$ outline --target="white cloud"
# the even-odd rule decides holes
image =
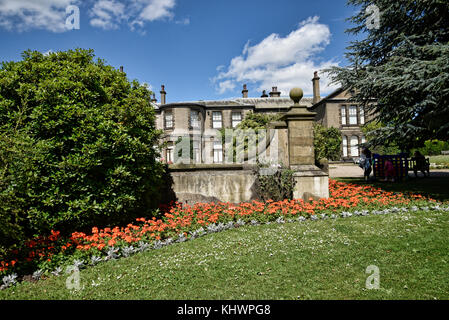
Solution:
[[[190,18],[186,18],[179,20],[175,21],[176,24],[187,25],[191,24],[190,23]]]
[[[143,28],[146,23],[166,19],[172,21],[174,17],[174,8],[176,5],[176,0],[0,0],[0,28],[4,28],[11,31],[24,31],[34,29],[42,29],[54,32],[60,32],[67,31],[65,23],[67,17],[66,8],[70,5],[83,5],[88,13],[90,25],[104,29],[117,29],[123,23],[127,23],[132,30]],[[186,25],[190,23],[190,19],[186,18],[173,22]]]
[[[235,89],[236,85],[236,84],[234,81],[230,80],[226,80],[218,83],[218,91],[221,95],[222,94],[228,91],[233,90]]]
[[[153,21],[162,19],[167,18],[173,18],[173,12],[171,11],[175,5],[175,0],[138,0],[138,2],[141,2],[143,6],[143,9],[139,15],[137,20],[148,21]]]
[[[176,4],[176,0],[129,0],[125,1],[107,0],[95,0],[96,2],[91,12],[91,25],[103,28],[104,29],[115,29],[126,20],[132,31],[138,29],[143,35],[146,32],[142,30],[146,23],[166,19],[172,20],[174,16],[173,10]]]
[[[79,3],[79,0],[43,0],[39,1],[33,0],[0,0],[0,26],[8,30],[21,32],[31,29],[42,29],[54,32],[62,32],[67,30],[65,23],[67,16],[66,11],[66,7],[70,5],[75,5]]]
[[[93,18],[90,20],[90,24],[95,27],[99,27],[103,29],[117,29],[121,21],[126,18],[125,11],[125,7],[123,4],[113,0],[98,0],[90,11],[90,16]]]
[[[312,17],[299,24],[297,29],[293,31],[285,37],[275,34],[271,34],[259,43],[252,46],[249,41],[245,44],[241,55],[232,59],[226,70],[220,69],[218,75],[212,80],[216,85],[217,91],[221,94],[234,89],[238,83],[253,83],[260,92],[265,89],[269,90],[273,85],[286,96],[292,87],[300,86],[304,91],[305,95],[312,95],[312,85],[311,80],[314,72],[338,64],[334,61],[321,61],[316,57],[330,43],[331,35],[329,27],[319,22],[319,17]],[[320,73],[322,93],[327,93],[335,89],[335,87],[328,87],[329,79]]]

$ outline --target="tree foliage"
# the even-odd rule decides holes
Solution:
[[[379,145],[373,145],[370,149],[374,154],[387,155],[395,155],[401,152],[400,147],[393,141],[388,143],[388,141],[383,144]],[[361,127],[361,129],[364,134],[366,138],[367,144],[371,144],[371,143],[376,137],[376,133],[380,130],[386,126],[377,121],[374,120]]]
[[[160,133],[155,127],[155,113],[150,103],[151,93],[147,88],[136,81],[128,81],[125,74],[105,64],[103,60],[95,60],[93,50],[78,50],[45,54],[34,51],[26,51],[19,62],[3,62],[0,69],[0,243],[5,245],[37,233],[41,234],[53,229],[65,231],[79,230],[97,224],[109,224],[128,221],[134,216],[149,215],[158,198],[158,193],[164,168],[156,159],[158,155],[155,149]]]
[[[347,57],[350,62],[348,67],[335,67],[328,70],[335,83],[339,83],[346,88],[353,89],[355,101],[360,103],[376,115],[378,120],[386,126],[378,129],[371,143],[377,145],[393,141],[405,148],[422,145],[424,141],[431,139],[447,140],[449,136],[449,2],[445,0],[428,0],[424,1],[406,0],[348,0],[348,4],[355,6],[361,10],[348,20],[356,26],[346,32],[364,38],[352,42],[347,49]],[[380,27],[374,28],[368,24],[373,18],[373,12],[366,12],[366,8],[374,4],[380,9]]]

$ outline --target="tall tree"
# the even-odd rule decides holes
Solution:
[[[394,142],[406,149],[423,144],[427,140],[432,139],[449,140],[449,2],[445,0],[375,0],[348,0],[348,4],[361,8],[359,12],[349,19],[356,26],[346,31],[363,39],[351,42],[346,54],[350,63],[349,67],[335,67],[328,70],[334,82],[352,90],[355,101],[365,106],[367,110],[377,115],[377,120],[386,126],[377,130],[371,143],[376,145]]]

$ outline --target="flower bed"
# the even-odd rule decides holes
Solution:
[[[344,183],[330,180],[330,198],[306,202],[302,200],[292,200],[243,203],[236,205],[228,203],[201,203],[190,206],[177,203],[163,208],[163,215],[161,219],[151,219],[141,218],[124,227],[103,228],[93,227],[90,234],[76,232],[66,238],[55,230],[49,236],[32,239],[11,250],[12,258],[0,262],[0,275],[16,273],[29,274],[38,269],[33,278],[40,278],[44,272],[59,274],[64,266],[75,264],[81,266],[86,258],[93,264],[103,260],[115,259],[119,254],[126,256],[137,251],[143,251],[150,247],[157,247],[174,241],[182,242],[208,232],[215,232],[246,224],[255,224],[299,220],[335,217],[339,214],[343,217],[349,216],[348,211],[365,210],[376,210],[382,207],[392,206],[401,207],[437,201],[418,195],[405,195],[401,193],[388,192],[377,188]]]

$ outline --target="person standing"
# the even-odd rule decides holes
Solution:
[[[395,168],[391,160],[387,158],[386,160],[385,158],[384,166],[385,180],[383,181],[388,181],[391,179],[392,183],[393,182],[395,181],[394,176],[395,178]]]
[[[361,159],[360,163],[360,167],[364,170],[364,177],[365,181],[368,181],[372,170],[372,152],[366,147],[364,147],[362,151]]]

